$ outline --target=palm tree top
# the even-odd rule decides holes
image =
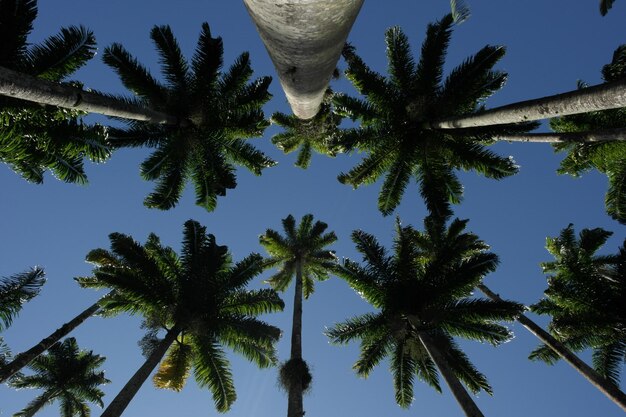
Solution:
[[[582,229],[577,237],[571,224],[560,232],[559,237],[548,237],[546,247],[556,260],[542,263],[543,270],[547,275],[548,287],[544,292],[545,297],[530,308],[538,314],[549,314],[551,318],[548,328],[555,337],[573,351],[581,351],[589,347],[593,350],[592,361],[594,369],[603,376],[618,386],[622,364],[626,358],[626,314],[623,307],[624,297],[626,293],[626,240],[617,254],[601,255],[597,253],[613,233],[600,228]],[[543,344],[531,353],[531,359],[540,359],[552,364],[560,358]]]
[[[265,268],[281,265],[280,270],[266,281],[277,291],[284,291],[296,274],[298,265],[301,269],[303,281],[303,294],[306,299],[314,292],[314,280],[326,280],[329,276],[329,271],[333,269],[336,264],[336,257],[333,251],[324,249],[338,239],[334,232],[324,233],[329,225],[320,221],[313,222],[313,214],[307,214],[302,217],[299,225],[296,225],[296,220],[292,214],[281,220],[285,236],[272,229],[267,229],[265,233],[259,237],[260,242],[271,257],[265,259]]]
[[[48,353],[40,355],[27,366],[35,372],[31,375],[20,375],[11,380],[10,384],[14,389],[35,388],[44,390],[44,392],[32,401],[22,410],[13,416],[18,417],[30,417],[46,405],[56,400],[61,401],[61,417],[90,417],[90,411],[87,402],[96,403],[100,408],[104,405],[102,399],[104,393],[98,386],[112,382],[104,377],[104,372],[98,370],[107,358],[93,353],[93,351],[81,350],[74,338],[68,338],[63,341],[55,343],[48,349]]]
[[[483,101],[504,85],[506,74],[492,69],[505,53],[504,47],[488,45],[458,66],[444,79],[443,72],[445,57],[452,31],[453,17],[449,14],[438,22],[429,25],[418,62],[414,60],[408,39],[399,27],[391,27],[386,33],[388,72],[386,77],[370,69],[355,52],[352,46],[345,48],[343,54],[348,64],[346,75],[363,98],[337,95],[334,101],[336,110],[340,115],[360,121],[360,127],[343,130],[338,135],[342,144],[347,150],[355,149],[366,152],[367,156],[354,168],[338,177],[340,182],[357,186],[373,183],[387,171],[377,205],[383,214],[389,215],[400,202],[405,188],[412,177],[416,179],[429,211],[441,216],[450,215],[449,202],[458,203],[462,195],[462,187],[454,170],[474,170],[488,177],[498,179],[517,173],[517,167],[511,159],[499,156],[486,149],[484,145],[490,143],[493,137],[528,131],[536,127],[535,123],[463,129],[442,130],[432,129],[429,123],[442,118],[483,111]]]
[[[195,185],[196,203],[210,211],[216,207],[217,197],[236,187],[235,164],[242,165],[258,176],[264,168],[274,166],[275,162],[245,141],[261,135],[269,123],[265,118],[261,107],[272,97],[268,90],[272,77],[262,77],[251,82],[252,70],[248,52],[242,53],[227,71],[222,72],[223,58],[223,44],[221,38],[212,37],[209,25],[204,22],[195,52],[190,62],[186,60],[169,26],[155,26],[150,34],[161,59],[161,70],[165,83],[158,80],[121,45],[116,43],[105,48],[103,60],[117,72],[125,86],[134,93],[138,102],[152,109],[176,116],[180,122],[174,126],[160,125],[131,121],[127,130],[112,131],[112,142],[117,146],[144,146],[156,148],[155,152],[141,164],[141,174],[145,180],[157,180],[156,190],[144,200],[148,207],[168,209],[176,205],[188,179]]]
[[[153,380],[158,388],[182,389],[192,368],[198,386],[210,388],[218,411],[227,411],[236,398],[229,362],[221,346],[227,346],[264,368],[276,364],[275,342],[280,338],[281,330],[258,319],[259,315],[282,310],[285,304],[272,289],[246,290],[247,284],[263,271],[263,257],[253,253],[235,264],[227,247],[217,244],[214,235],[206,233],[206,228],[195,221],[189,219],[184,226],[182,246],[179,256],[172,248],[162,245],[157,235],[150,234],[143,246],[128,235],[117,233],[110,234],[111,250],[97,249],[87,254],[87,260],[95,265],[93,276],[78,279],[82,286],[96,288],[113,288],[119,296],[102,299],[102,307],[110,312],[124,311],[143,315],[148,321],[148,329],[158,329],[176,333],[176,337]]]
[[[524,306],[508,301],[493,301],[473,297],[473,290],[486,274],[495,270],[498,260],[496,255],[487,251],[488,246],[475,235],[464,231],[467,221],[455,219],[446,228],[445,223],[427,217],[424,232],[397,223],[391,255],[372,234],[357,230],[352,233],[352,239],[363,258],[365,266],[346,258],[337,272],[353,289],[379,311],[355,317],[338,324],[326,332],[332,342],[343,344],[355,339],[361,339],[361,355],[353,367],[360,376],[368,376],[372,369],[386,356],[390,356],[397,403],[406,408],[412,402],[414,376],[440,391],[436,367],[419,335],[426,334],[434,339],[438,350],[443,352],[455,375],[472,391],[484,390],[491,394],[491,388],[486,379],[471,363],[455,342],[454,337],[461,337],[497,345],[509,340],[512,335],[507,328],[496,322],[502,320],[512,321],[522,310]]]

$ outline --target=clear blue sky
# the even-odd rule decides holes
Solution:
[[[219,200],[217,210],[211,214],[195,206],[193,193],[188,189],[177,208],[166,212],[145,209],[141,203],[154,184],[140,180],[138,166],[149,150],[121,150],[103,165],[88,165],[89,186],[68,185],[47,177],[44,185],[27,184],[5,166],[0,166],[2,197],[0,223],[0,275],[7,276],[38,264],[46,269],[48,281],[40,296],[25,306],[12,328],[2,334],[15,353],[25,349],[96,300],[100,294],[78,288],[72,278],[92,271],[83,259],[90,249],[109,246],[108,233],[123,232],[143,242],[150,231],[160,235],[164,243],[179,248],[183,223],[191,217],[207,226],[221,244],[228,245],[237,261],[251,252],[263,252],[257,237],[268,228],[280,229],[280,220],[291,212],[298,218],[310,211],[340,237],[334,248],[339,256],[359,259],[349,238],[351,230],[364,229],[389,246],[393,233],[394,216],[383,218],[375,208],[379,183],[356,191],[335,181],[337,174],[357,164],[359,154],[328,159],[316,156],[307,172],[293,167],[294,155],[283,156],[269,141],[275,127],[253,142],[280,163],[257,178],[243,169],[238,171],[238,187]],[[624,237],[624,228],[604,214],[605,177],[592,173],[578,179],[555,174],[560,159],[547,144],[499,144],[493,148],[502,155],[512,155],[521,167],[519,175],[497,182],[470,174],[462,174],[466,199],[456,209],[457,217],[470,219],[469,228],[487,242],[502,260],[499,269],[488,277],[486,283],[502,295],[529,304],[539,300],[546,285],[538,263],[551,259],[544,247],[546,236],[554,236],[571,222],[578,228],[601,227],[616,232],[605,249],[614,252]],[[499,0],[468,0],[473,16],[454,31],[447,61],[448,70],[486,44],[504,44],[509,52],[497,67],[510,73],[506,87],[487,102],[489,107],[571,90],[579,78],[593,85],[600,82],[600,68],[611,59],[613,50],[626,40],[624,25],[626,2],[618,1],[607,17],[600,18],[597,0]],[[193,52],[202,21],[208,21],[214,34],[224,38],[226,66],[242,51],[249,50],[256,75],[274,75],[274,70],[241,0],[107,1],[43,0],[31,41],[37,42],[66,25],[83,24],[95,31],[100,51],[113,42],[121,42],[158,76],[157,59],[148,35],[154,24],[170,24],[188,57]],[[304,357],[312,367],[315,386],[305,400],[306,416],[407,416],[450,417],[463,415],[446,387],[442,395],[416,381],[414,405],[407,411],[395,405],[389,366],[383,362],[368,380],[358,379],[350,368],[357,357],[358,345],[330,346],[322,333],[325,327],[368,310],[368,306],[341,280],[333,278],[318,285],[315,294],[304,305]],[[476,400],[486,416],[523,416],[614,417],[623,413],[564,363],[551,367],[525,359],[537,342],[521,326],[513,325],[516,339],[498,348],[469,342],[462,344],[477,367],[487,375],[496,395],[481,394]],[[372,68],[382,72],[386,68],[383,32],[388,26],[399,25],[406,31],[417,54],[428,22],[441,18],[449,9],[447,0],[366,0],[349,39]],[[142,336],[138,318],[119,317],[106,319],[92,318],[73,334],[81,345],[107,357],[106,376],[114,382],[105,387],[107,404],[144,360],[136,343]],[[236,417],[272,417],[286,415],[286,397],[276,387],[276,369],[261,370],[231,354],[238,399],[229,415]],[[126,416],[191,417],[216,414],[209,391],[197,389],[192,379],[180,394],[154,389],[148,380],[126,411]],[[88,87],[109,92],[124,92],[122,85],[97,57],[75,76]],[[426,212],[415,185],[411,184],[397,213],[404,223],[420,227]],[[12,392],[3,385],[0,389],[0,408],[6,416],[15,413],[37,394],[33,391]],[[286,312],[266,318],[286,331],[278,349],[282,360],[288,357],[292,291],[285,293]],[[287,112],[286,101],[276,78],[271,87],[275,98],[265,107],[268,115],[277,110]],[[55,405],[41,413],[42,417],[59,415]],[[336,89],[353,92],[344,81]]]

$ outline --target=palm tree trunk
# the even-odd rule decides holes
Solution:
[[[523,326],[533,334],[542,342],[548,346],[606,396],[626,412],[626,394],[620,390],[618,386],[602,376],[584,362],[564,345],[534,322],[522,314],[517,319]],[[493,292],[483,284],[479,284],[478,287],[486,296],[495,301],[502,301],[499,295]]]
[[[619,128],[615,129],[587,132],[548,133],[532,133],[515,135],[498,137],[492,137],[493,140],[513,142],[553,143],[583,143],[598,142],[621,141],[626,141],[626,129]]]
[[[176,117],[164,114],[144,107],[138,106],[110,97],[90,92],[74,87],[51,82],[0,67],[0,94],[18,99],[65,108],[127,119],[174,125],[179,122]]]
[[[275,2],[275,0],[243,0],[257,28],[259,34],[273,62],[284,90],[293,112],[297,117],[304,120],[312,118],[316,115],[351,28],[363,4],[363,0],[297,0]]]
[[[291,355],[290,359],[294,360],[302,360],[302,321],[303,285],[302,266],[299,260],[296,265],[296,276],[294,294],[294,306],[292,326],[291,345]],[[288,393],[288,406],[287,417],[303,417],[305,413],[303,409],[303,388],[301,380],[297,380],[296,383],[290,385]]]
[[[617,108],[626,107],[626,79],[598,85],[551,96],[516,103],[491,109],[473,115],[453,117],[433,122],[426,127],[434,129],[454,129],[515,123],[552,118],[569,115]]]
[[[168,331],[164,338],[158,345],[142,365],[129,380],[103,412],[100,417],[119,417],[124,411],[148,377],[159,363],[180,332],[177,326]]]
[[[15,358],[5,366],[0,369],[0,383],[4,382],[27,365],[33,360],[48,349],[52,345],[67,335],[86,320],[94,314],[100,309],[99,302],[96,302],[71,320],[63,325],[31,348],[15,356]]]
[[[419,337],[426,350],[438,368],[450,389],[467,417],[485,417],[461,383],[455,375],[440,351],[437,348],[434,340],[427,332],[419,332]]]

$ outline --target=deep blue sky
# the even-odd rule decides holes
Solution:
[[[165,244],[179,248],[183,222],[192,217],[208,227],[220,244],[228,245],[237,261],[251,252],[263,252],[257,237],[269,227],[280,230],[280,220],[291,212],[298,218],[310,212],[340,236],[334,248],[339,256],[359,259],[348,236],[357,228],[375,234],[387,247],[392,239],[394,216],[383,218],[375,208],[379,183],[356,191],[335,181],[337,174],[357,164],[359,154],[329,159],[316,156],[307,172],[293,167],[294,155],[283,156],[268,140],[277,131],[273,127],[253,143],[280,163],[257,178],[243,169],[238,171],[239,186],[219,200],[217,210],[211,214],[193,205],[194,195],[188,189],[177,208],[166,212],[145,209],[141,202],[154,185],[140,180],[138,166],[149,150],[121,150],[103,165],[88,165],[89,186],[66,185],[48,176],[44,185],[29,185],[5,166],[0,166],[3,214],[0,218],[0,276],[7,276],[38,264],[47,270],[48,282],[38,298],[27,304],[11,329],[2,335],[16,353],[26,348],[96,300],[100,294],[79,288],[71,278],[91,273],[83,258],[90,249],[109,246],[108,233],[123,232],[143,242],[150,231],[160,236]],[[462,175],[466,198],[456,209],[457,217],[470,219],[469,228],[487,242],[502,260],[499,269],[488,277],[486,283],[504,296],[529,304],[539,300],[546,285],[538,263],[551,259],[544,248],[546,236],[554,236],[571,222],[579,229],[599,226],[616,232],[605,248],[613,253],[624,237],[624,228],[604,214],[605,178],[593,172],[578,179],[555,174],[560,159],[547,144],[504,144],[493,146],[498,153],[513,156],[522,169],[519,175],[497,182],[470,173]],[[600,82],[600,68],[611,59],[613,50],[626,40],[624,21],[626,5],[619,0],[606,18],[599,17],[597,0],[469,1],[473,16],[454,30],[447,61],[448,70],[487,44],[506,45],[508,53],[497,67],[510,73],[507,85],[487,102],[488,107],[572,90],[579,78],[593,85]],[[207,20],[214,34],[224,38],[226,66],[244,50],[250,51],[256,76],[274,75],[274,70],[241,0],[122,1],[88,2],[72,0],[42,1],[31,42],[37,42],[66,25],[83,24],[95,31],[100,50],[113,42],[121,42],[158,76],[157,59],[148,35],[153,24],[170,24],[188,57],[195,47],[201,23]],[[387,363],[382,363],[368,380],[358,379],[350,369],[359,352],[356,344],[346,347],[330,346],[323,334],[324,327],[368,310],[368,306],[341,280],[334,278],[319,284],[315,294],[304,305],[304,356],[313,368],[314,384],[312,393],[304,399],[307,416],[459,416],[463,414],[446,387],[442,395],[416,381],[414,405],[407,411],[396,406]],[[469,356],[490,381],[496,395],[481,394],[476,400],[487,416],[621,416],[622,412],[562,362],[553,367],[525,359],[537,342],[519,325],[512,326],[517,338],[499,348],[473,343],[462,343]],[[449,9],[447,0],[367,0],[349,38],[359,53],[378,72],[386,69],[383,31],[394,24],[403,27],[417,54],[428,22],[441,18]],[[136,343],[142,335],[138,318],[119,317],[106,319],[92,318],[73,334],[81,346],[106,356],[105,371],[113,383],[105,387],[107,404],[144,360]],[[239,398],[229,414],[234,417],[273,417],[286,414],[286,398],[276,387],[276,369],[261,371],[232,354],[233,373]],[[191,380],[181,394],[154,389],[148,380],[124,415],[193,417],[216,414],[209,391],[199,390]],[[125,92],[116,77],[97,57],[75,76],[88,87],[109,92]],[[404,223],[420,227],[426,212],[413,183],[396,213]],[[14,392],[0,386],[0,407],[5,416],[13,414],[37,394],[31,391]],[[286,331],[278,349],[283,360],[288,356],[292,291],[285,293],[286,312],[266,318]],[[266,107],[267,114],[288,109],[277,79],[270,88],[275,97]],[[58,416],[57,406],[50,406],[40,416]],[[344,81],[336,89],[353,92]]]

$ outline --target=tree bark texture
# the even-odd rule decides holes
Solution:
[[[485,417],[465,388],[458,379],[449,366],[443,355],[438,349],[434,340],[427,332],[420,332],[419,337],[423,345],[441,373],[448,386],[467,417]]]
[[[130,402],[134,397],[148,377],[159,363],[180,332],[178,328],[175,327],[168,331],[164,338],[141,366],[129,380],[117,395],[102,413],[100,417],[120,417]]]
[[[584,362],[564,345],[550,334],[534,322],[522,314],[517,319],[523,326],[533,334],[542,342],[548,346],[567,362],[593,385],[622,409],[626,412],[626,394],[620,390],[618,386],[602,376]],[[488,297],[495,301],[502,301],[499,295],[493,292],[483,284],[479,284],[478,288]]]
[[[351,28],[363,4],[363,0],[243,0],[257,28],[259,34],[273,62],[284,90],[293,112],[297,117],[304,120],[313,118],[317,113]]]
[[[161,124],[175,125],[179,122],[177,118],[148,108],[133,105],[117,99],[86,91],[70,86],[51,82],[0,67],[0,95],[7,96],[40,104],[52,105],[63,108],[72,109],[109,116]]]
[[[94,314],[100,309],[99,303],[96,302],[71,320],[63,325],[31,348],[15,356],[15,358],[5,366],[0,369],[0,383],[4,382],[19,371],[55,343],[67,335],[86,320]]]
[[[302,264],[299,259],[296,264],[296,275],[294,293],[294,305],[291,340],[291,355],[290,359],[302,359],[302,321],[303,287]],[[297,384],[293,384],[289,387],[288,396],[288,406],[287,417],[303,417],[304,413],[303,406],[303,387],[300,380]]]
[[[626,141],[626,129],[618,128],[620,129],[611,129],[588,132],[545,133],[532,133],[515,135],[498,137],[494,137],[493,140],[513,142],[553,143],[580,143],[603,142]]]
[[[448,118],[430,123],[430,127],[434,129],[454,129],[515,123],[552,118],[569,115],[617,108],[626,107],[626,79],[598,85],[542,98],[520,102],[487,110],[477,114]]]

